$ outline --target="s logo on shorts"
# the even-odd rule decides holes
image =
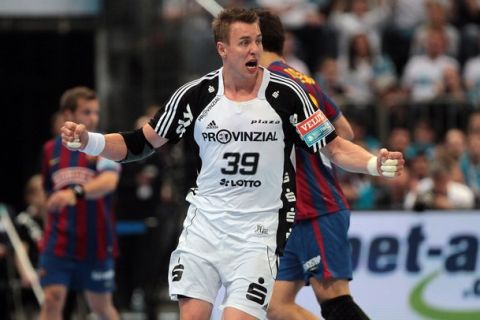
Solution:
[[[251,301],[255,302],[261,305],[263,305],[265,302],[267,292],[267,288],[261,285],[264,283],[264,279],[260,277],[258,280],[258,283],[251,283],[248,288],[247,295],[246,293],[246,298]]]
[[[172,280],[173,282],[178,281],[180,281],[182,277],[184,269],[184,265],[183,264],[179,264],[175,266],[172,271]]]

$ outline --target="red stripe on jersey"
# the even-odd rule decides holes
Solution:
[[[56,231],[57,235],[56,242],[54,248],[54,254],[57,256],[66,256],[66,250],[68,239],[68,207],[64,207],[60,212],[58,216],[57,228]]]
[[[87,251],[86,245],[87,229],[87,208],[85,199],[79,199],[76,206],[75,229],[76,239],[75,256],[79,259],[85,259]]]
[[[76,239],[75,256],[80,259],[85,259],[87,252],[87,243],[86,239],[87,235],[87,205],[85,199],[79,199],[76,207],[75,236]],[[78,159],[77,167],[88,167],[88,162],[86,154],[80,152]]]
[[[331,189],[324,177],[320,169],[319,165],[320,159],[319,160],[320,155],[316,154],[317,155],[308,155],[307,158],[311,165],[315,179],[318,185],[313,187],[318,187],[321,191],[322,196],[329,200],[335,199]],[[327,212],[331,213],[338,210],[338,208],[333,201],[325,201]],[[314,203],[315,202],[311,202],[313,207]]]
[[[46,224],[45,231],[42,238],[41,237],[40,246],[40,251],[43,252],[46,248],[51,234],[53,223],[52,218],[53,220],[53,216],[52,215],[47,213],[47,219]]]
[[[66,254],[66,250],[68,241],[68,218],[69,212],[68,207],[64,207],[60,212],[58,218],[57,227],[57,231],[56,229],[57,235],[56,242],[54,248],[54,254],[58,256],[63,256]],[[67,168],[70,167],[71,154],[70,151],[63,146],[61,146],[59,165],[59,169]]]
[[[96,228],[97,248],[96,257],[102,260],[106,258],[106,236],[105,207],[104,202],[101,198],[96,201],[97,210],[96,211]]]
[[[342,200],[345,206],[345,209],[349,209],[349,204],[347,200],[345,195],[344,194],[343,190],[340,186],[338,179],[336,177],[336,172],[332,172],[333,175],[335,175],[335,178],[333,179],[332,180],[338,193],[338,194]]]
[[[297,216],[301,212],[306,214],[310,208],[305,204],[312,203],[312,196],[309,188],[306,188],[307,183],[298,183],[301,181],[308,181],[307,173],[305,170],[305,166],[303,162],[303,158],[296,156],[296,182],[297,180],[296,187],[296,208]]]
[[[328,263],[325,258],[326,257],[322,234],[319,226],[317,222],[317,220],[313,219],[311,221],[310,219],[313,228],[317,244],[321,253],[321,261],[323,268],[323,275],[324,279],[330,279],[332,276],[328,266]]]

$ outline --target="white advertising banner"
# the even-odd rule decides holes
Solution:
[[[403,212],[369,212],[353,212],[349,234],[352,246],[352,258],[354,270],[354,279],[350,284],[354,298],[372,319],[387,320],[421,320],[425,319],[442,320],[480,320],[480,213],[446,212],[415,213]],[[311,289],[308,287],[301,290],[297,298],[299,304],[319,315],[320,309]],[[214,319],[220,318],[217,310]]]
[[[0,16],[18,16],[22,17],[35,16],[75,16],[96,15],[99,11],[101,0],[0,0]]]

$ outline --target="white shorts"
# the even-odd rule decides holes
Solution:
[[[222,283],[227,292],[220,308],[232,307],[243,311],[259,319],[266,319],[266,312],[277,271],[277,259],[274,248],[261,241],[253,241],[247,237],[240,237],[232,236],[235,232],[216,228],[206,216],[191,204],[188,212],[178,246],[171,256],[169,270],[169,288],[171,300],[178,300],[178,296],[184,296],[203,300],[213,304]]]

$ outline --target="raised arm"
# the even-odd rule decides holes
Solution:
[[[363,173],[377,176],[392,177],[399,176],[403,170],[404,161],[402,153],[389,151],[384,148],[380,150],[377,156],[375,156],[363,148],[347,140],[338,136],[328,144],[322,151],[332,162],[344,169],[351,172]]]
[[[104,135],[99,133],[88,132],[84,125],[67,121],[61,129],[62,143],[71,150],[77,150],[87,154],[97,156],[99,155],[105,158],[116,161],[129,162],[142,159],[152,154],[155,149],[164,144],[169,140],[158,135],[148,123],[141,128],[130,132],[114,133]]]

